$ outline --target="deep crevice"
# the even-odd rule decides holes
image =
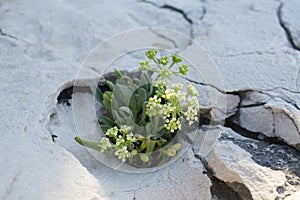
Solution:
[[[282,18],[282,9],[284,5],[283,2],[280,2],[280,4],[277,10],[277,15],[280,26],[282,27],[286,34],[287,39],[292,48],[296,50],[300,51],[300,46],[299,48],[295,42],[294,42],[292,34],[290,30],[286,25],[283,19]]]
[[[161,6],[154,2],[146,0],[144,0],[140,1],[151,5],[156,7],[160,9],[164,9],[172,11],[180,14],[185,20],[186,21],[191,25],[190,28],[190,34],[189,36],[193,39],[194,38],[193,31],[194,33],[193,28],[193,21],[192,19],[188,17],[187,13],[183,12],[185,11],[181,9],[168,4],[165,4]],[[192,40],[189,43],[190,46],[192,44]]]
[[[231,188],[227,183],[221,180],[214,176],[213,170],[211,169],[205,159],[196,154],[194,156],[202,162],[205,168],[205,171],[202,173],[208,174],[206,175],[210,178],[212,185],[210,189],[212,195],[212,199],[218,198],[216,199],[220,200],[243,200],[238,193]]]
[[[165,9],[176,12],[181,14],[186,21],[190,24],[194,24],[193,23],[192,19],[189,18],[185,12],[181,9],[168,4],[163,4],[165,5],[160,6],[154,2],[153,1],[143,0],[142,1],[142,2],[147,3],[161,9]]]
[[[165,9],[166,9],[180,13],[186,21],[187,21],[191,24],[193,24],[193,22],[187,15],[184,11],[171,5],[166,4],[162,6],[160,6],[160,8]]]
[[[71,100],[69,99],[72,99],[73,90],[73,86],[70,87],[65,89],[61,91],[58,97],[57,98],[57,103],[60,104],[67,104],[65,105],[69,106],[71,105],[69,101]]]

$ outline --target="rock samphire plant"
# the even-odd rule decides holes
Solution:
[[[97,115],[99,124],[105,135],[98,142],[86,140],[77,136],[75,140],[80,144],[104,153],[108,156],[113,155],[122,161],[137,167],[147,167],[156,166],[167,161],[171,158],[175,156],[182,147],[181,143],[174,141],[176,135],[180,133],[183,121],[191,125],[198,120],[198,102],[197,98],[198,94],[197,90],[191,85],[184,86],[179,83],[171,83],[171,77],[174,75],[186,75],[188,71],[188,64],[182,64],[183,59],[174,53],[171,57],[165,56],[157,58],[158,50],[150,49],[145,54],[148,59],[143,62],[140,62],[139,73],[137,77],[124,76],[121,72],[115,69],[116,80],[113,82],[109,81],[105,82],[108,89],[104,92],[98,87],[91,87],[97,101],[103,106],[102,113]]]

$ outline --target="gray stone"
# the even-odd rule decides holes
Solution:
[[[251,159],[251,155],[247,152],[242,149],[238,146],[229,141],[219,141],[216,145],[206,158],[208,165],[213,171],[215,176],[219,179],[229,184],[232,188],[238,192],[243,199],[249,199],[247,198],[258,199],[275,199],[278,195],[276,190],[278,186],[283,186],[285,182],[285,176],[283,172],[270,170],[269,168],[263,167],[257,164]]]
[[[299,50],[300,48],[300,26],[298,21],[297,18],[299,18],[299,14],[298,9],[300,6],[300,5],[299,1],[295,0],[288,0],[282,2],[282,7],[279,11],[279,16],[281,20],[282,26],[284,26],[287,30],[288,37],[290,37],[291,42],[293,46]]]
[[[49,2],[31,0],[27,1],[0,1],[0,64],[1,68],[0,79],[1,113],[0,170],[2,174],[0,181],[0,199],[105,199],[109,198],[116,199],[144,199],[148,197],[159,198],[162,194],[174,199],[182,198],[193,199],[197,198],[210,199],[210,184],[207,176],[202,174],[203,167],[200,161],[189,151],[182,157],[185,161],[178,160],[163,170],[147,174],[133,175],[116,172],[100,164],[86,151],[75,143],[73,137],[76,132],[70,108],[65,105],[57,105],[57,96],[65,89],[72,86],[82,61],[97,44],[122,31],[148,26],[157,26],[174,29],[195,38],[213,58],[204,57],[193,50],[195,43],[188,39],[178,41],[169,35],[151,30],[133,42],[142,41],[146,38],[155,41],[150,46],[178,51],[190,50],[199,61],[198,65],[206,76],[189,75],[190,80],[200,83],[204,83],[202,92],[208,90],[213,94],[212,100],[207,101],[206,96],[200,98],[204,105],[212,108],[210,115],[217,121],[229,117],[237,111],[239,99],[232,91],[238,92],[247,90],[262,91],[273,99],[281,99],[273,103],[261,97],[255,97],[243,105],[255,104],[259,102],[267,102],[268,109],[274,110],[275,134],[286,142],[296,147],[299,140],[297,134],[299,115],[299,65],[300,61],[299,52],[292,48],[286,36],[286,31],[279,24],[278,17],[281,17],[284,24],[290,30],[293,41],[299,43],[297,22],[299,12],[295,12],[299,6],[298,0],[286,1],[282,7],[282,16],[275,15],[280,7],[280,2],[263,2],[259,0],[243,1],[190,1],[186,2],[165,0],[154,5],[150,3],[129,0],[123,1],[76,1],[72,2],[56,0]],[[225,159],[230,157],[229,152],[218,160],[220,146],[243,155],[249,166],[239,162],[228,171],[237,177],[238,175],[253,195],[263,195],[265,191],[260,194],[254,189],[269,187],[271,183],[262,184],[256,181],[254,186],[241,167],[246,170],[252,164],[247,155],[231,144],[227,147],[219,143],[210,157],[231,166]],[[85,71],[85,78],[75,83],[80,86],[85,86],[86,80],[98,77],[96,66],[104,63],[96,63],[97,59],[92,59]],[[113,64],[129,70],[130,65],[141,58],[133,53],[126,62],[119,60]],[[275,172],[254,165],[255,169],[254,174],[263,174],[267,171],[274,175]],[[274,88],[284,88],[284,92],[274,93]],[[57,134],[56,145],[52,141],[51,134]],[[216,63],[217,70],[210,68],[213,59]],[[209,153],[210,148],[203,148],[203,152]],[[174,8],[162,6],[170,3]],[[209,142],[213,144],[218,134]],[[117,45],[121,45],[125,43],[121,39]],[[261,125],[258,130],[267,131]],[[279,179],[280,175],[269,180]],[[106,52],[107,57],[114,54]],[[157,192],[158,187],[163,188]]]
[[[265,94],[261,92],[253,91],[247,91],[242,94],[242,100],[240,106],[242,107],[249,106],[253,106],[265,103],[266,102],[271,98],[268,94]]]
[[[287,143],[297,148],[298,149],[300,149],[300,110],[299,110],[292,105],[283,101],[274,101],[267,102],[266,106],[267,108],[271,108],[273,110],[275,118],[274,122],[275,126],[275,134],[276,136],[281,138],[282,139]]]
[[[288,144],[298,149],[300,144],[300,124],[299,95],[298,93],[292,92],[282,89],[274,89],[274,90],[258,92],[247,92],[242,95],[241,107],[233,120],[237,124],[250,131],[263,134],[268,137],[276,137],[280,138]]]
[[[274,137],[274,124],[273,113],[271,109],[267,109],[263,106],[256,106],[254,107],[243,107],[239,109],[239,113],[237,118],[233,121],[236,123],[250,131],[255,132],[259,132],[269,137]]]
[[[296,91],[296,76],[299,66],[299,53],[290,47],[287,40],[285,32],[279,24],[276,13],[280,3],[275,1],[271,2],[262,2],[258,0],[250,1],[241,1],[237,2],[233,0],[231,1],[215,1],[205,4],[207,12],[198,28],[207,30],[205,35],[200,30],[200,35],[194,34],[195,39],[212,55],[215,60],[224,83],[224,89],[227,91],[236,91],[252,89],[262,90],[265,89],[271,89],[275,87],[281,87]],[[300,13],[295,13],[294,17]],[[296,20],[297,16],[292,19]]]

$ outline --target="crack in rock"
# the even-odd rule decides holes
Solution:
[[[282,9],[284,5],[283,2],[280,1],[280,4],[277,10],[277,15],[279,23],[282,28],[285,32],[287,37],[287,39],[292,48],[296,50],[300,51],[300,46],[299,48],[293,38],[291,31],[286,25],[286,23],[282,18]]]
[[[145,0],[144,0],[141,2],[147,3],[161,9],[165,9],[173,11],[181,14],[184,19],[190,24],[194,24],[193,23],[192,19],[189,18],[185,12],[181,9],[168,4],[163,4],[165,5],[160,6],[154,2]]]
[[[18,38],[12,35],[5,33],[0,27],[0,35],[6,37],[16,40],[20,40]]]
[[[161,5],[161,6],[156,3],[152,1],[144,0],[143,0],[140,2],[146,3],[150,5],[154,6],[159,9],[163,9],[178,13],[183,17],[185,21],[187,21],[190,26],[190,35],[189,35],[192,39],[194,38],[193,33],[193,20],[189,17],[185,11],[181,9],[168,4],[165,4]],[[192,44],[192,40],[190,40],[189,43],[190,46]],[[205,14],[202,14],[202,16],[200,18],[204,17]],[[205,8],[205,12],[206,14],[206,10]]]
[[[171,5],[166,4],[161,6],[158,8],[167,9],[181,14],[186,21],[190,23],[188,24],[193,24],[193,22],[187,15],[184,11]]]
[[[199,21],[205,20],[204,19],[206,15],[207,11],[205,6],[203,6],[202,9],[202,15],[199,17]]]
[[[177,42],[172,39],[168,37],[166,37],[166,36],[155,31],[153,28],[149,27],[150,30],[159,37],[166,40],[171,42],[174,46],[176,48],[178,48],[178,45],[175,43]]]

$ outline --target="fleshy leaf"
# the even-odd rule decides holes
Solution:
[[[96,99],[99,103],[103,104],[103,94],[101,90],[96,86],[94,85],[90,85],[90,88]]]

